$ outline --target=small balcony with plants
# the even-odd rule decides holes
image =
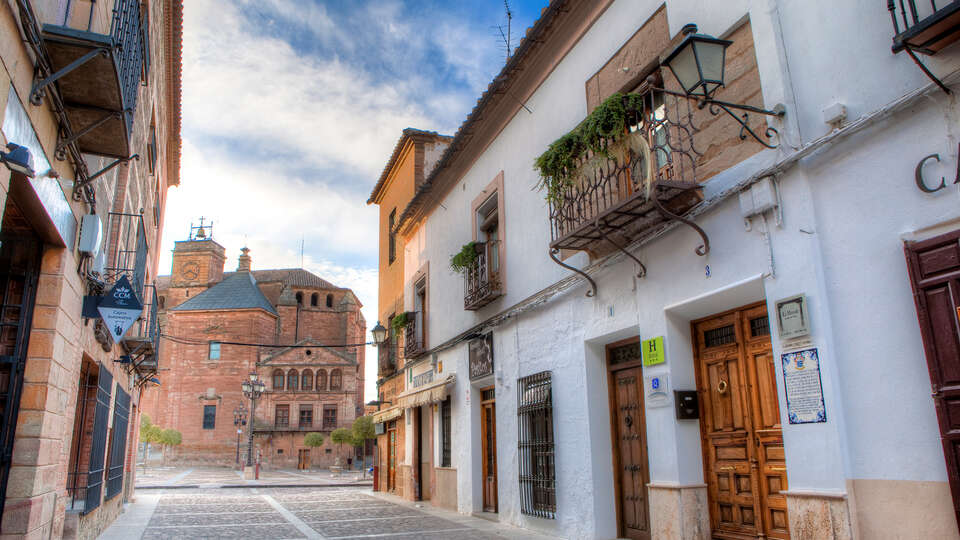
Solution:
[[[422,321],[419,316],[419,312],[404,312],[394,317],[393,322],[394,330],[398,333],[402,333],[404,337],[404,344],[403,351],[405,359],[412,359],[421,355],[425,350],[422,329]]]
[[[503,294],[501,283],[498,260],[498,242],[469,242],[462,247],[461,251],[451,257],[450,264],[451,269],[464,276],[464,309],[470,311],[479,310],[498,298]]]
[[[891,17],[894,31],[892,50],[896,53],[906,49],[912,56],[915,51],[927,55],[933,55],[960,38],[960,0],[888,0],[887,7]]]

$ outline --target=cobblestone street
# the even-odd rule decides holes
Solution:
[[[260,487],[258,488],[170,489],[138,491],[136,503],[128,505],[125,512],[100,538],[106,540],[141,538],[145,540],[188,539],[226,539],[241,538],[245,540],[311,538],[315,539],[386,538],[445,539],[453,540],[510,538],[535,540],[549,537],[429,506],[395,502],[384,497],[372,495],[367,487],[329,487],[295,488]]]

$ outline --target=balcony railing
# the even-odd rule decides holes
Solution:
[[[888,0],[887,5],[894,29],[894,33],[892,49],[894,53],[907,49],[925,54],[931,55],[960,39],[960,0]]]
[[[155,285],[147,285],[144,289],[144,302],[142,315],[123,337],[122,343],[127,351],[133,358],[134,365],[141,371],[156,371],[159,351],[160,332],[158,314],[158,298]]]
[[[144,284],[147,260],[148,248],[142,214],[109,213],[108,242],[108,262],[103,275],[108,286],[116,282],[122,276],[126,276],[139,300],[144,304]]]
[[[490,263],[495,255],[494,250],[499,249],[496,243],[491,242],[487,243],[474,243],[477,254],[477,258],[473,265],[468,268],[464,274],[464,310],[478,310],[502,295],[499,272],[491,270]]]
[[[148,28],[138,0],[117,0],[102,2],[84,2],[67,0],[62,6],[54,24],[44,24],[41,36],[54,73],[42,81],[35,81],[30,101],[39,106],[49,86],[55,84],[62,99],[72,128],[73,140],[60,141],[57,149],[60,156],[68,143],[76,142],[81,152],[126,159],[130,154],[130,138],[140,83],[148,68]],[[110,17],[110,29],[97,27],[98,23]]]
[[[642,110],[631,111],[628,115],[629,132],[616,141],[605,139],[602,153],[589,153],[580,158],[570,175],[575,180],[560,190],[557,199],[550,201],[551,255],[557,263],[562,264],[555,256],[562,250],[584,250],[593,252],[609,245],[622,250],[643,268],[643,264],[623,248],[626,243],[673,220],[681,220],[699,231],[705,242],[696,252],[706,252],[707,240],[700,228],[682,217],[703,199],[695,172],[700,154],[694,147],[693,107],[687,99],[673,94],[654,90],[644,94]]]
[[[397,347],[396,339],[392,337],[378,348],[379,365],[378,374],[381,377],[386,377],[396,372],[397,366],[397,355],[396,351]]]
[[[423,335],[422,330],[417,328],[423,324],[419,312],[407,312],[407,323],[404,329],[404,358],[414,358],[421,355],[424,351]]]

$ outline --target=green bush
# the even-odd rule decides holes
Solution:
[[[463,245],[461,251],[451,256],[450,261],[450,267],[453,271],[461,274],[465,272],[476,263],[478,256],[475,242],[470,242]]]
[[[305,435],[304,442],[305,446],[312,447],[319,447],[323,445],[325,439],[321,433],[317,432],[312,432]]]

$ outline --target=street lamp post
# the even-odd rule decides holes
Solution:
[[[236,463],[240,465],[240,436],[242,432],[242,427],[247,425],[247,410],[243,404],[234,409],[234,424],[237,429]]]
[[[250,399],[251,406],[250,410],[248,434],[248,445],[246,467],[253,467],[253,434],[255,422],[255,407],[256,401],[261,395],[265,388],[265,383],[258,378],[258,374],[253,370],[249,375],[249,380],[245,380],[241,385],[242,391],[244,396]]]

